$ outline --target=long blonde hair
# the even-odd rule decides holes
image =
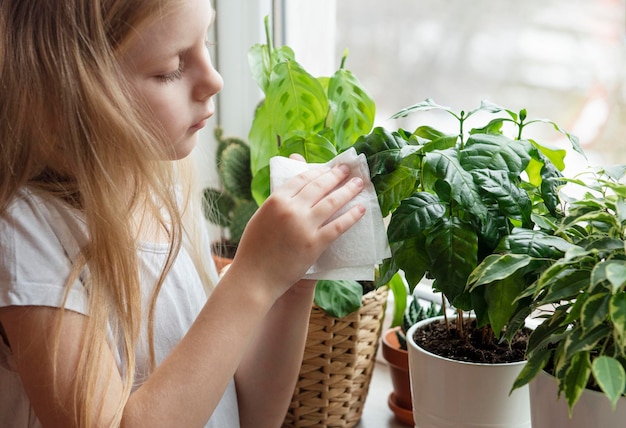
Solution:
[[[162,282],[179,250],[185,233],[183,222],[185,207],[181,208],[176,183],[180,175],[174,162],[159,162],[154,159],[164,159],[164,135],[147,110],[130,97],[118,59],[136,29],[168,13],[178,0],[1,0],[0,5],[0,190],[0,215],[21,187],[29,185],[50,193],[79,208],[84,215],[90,240],[75,263],[73,278],[86,266],[89,270],[89,317],[74,385],[74,401],[72,407],[77,426],[92,426],[94,409],[99,408],[93,397],[99,381],[98,365],[103,351],[109,345],[106,334],[110,319],[118,320],[115,327],[123,346],[124,395],[113,424],[119,424],[124,404],[130,394],[134,375],[135,349],[140,330],[141,314],[141,294],[136,253],[137,233],[131,223],[133,215],[140,207],[166,231],[170,244],[170,255],[155,289],[149,316],[149,326],[151,331],[154,303]],[[187,190],[188,202],[195,198],[195,193]],[[201,255],[194,258],[202,271]]]

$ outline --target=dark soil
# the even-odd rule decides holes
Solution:
[[[467,334],[467,338],[460,337],[459,333],[456,328],[454,317],[449,317],[449,332],[444,320],[433,322],[415,332],[414,340],[419,346],[434,354],[450,359],[467,362],[492,364],[517,362],[525,359],[525,350],[531,330],[524,328],[515,335],[511,343],[500,343],[493,337],[486,337],[484,329],[477,329],[475,321],[471,319],[464,319],[464,327]]]

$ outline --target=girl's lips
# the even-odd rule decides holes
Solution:
[[[195,130],[199,130],[205,127],[206,123],[207,123],[207,119],[205,119],[201,121],[193,125],[192,125],[191,129]]]

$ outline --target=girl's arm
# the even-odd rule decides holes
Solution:
[[[236,381],[239,404],[241,427],[279,427],[285,418],[301,366],[316,282],[304,280],[294,286],[275,303],[261,326],[237,371]]]
[[[250,221],[239,248],[237,256],[186,335],[143,385],[132,394],[124,408],[122,426],[169,426],[202,427],[209,418],[246,353],[259,334],[259,328],[271,310],[270,321],[291,298],[285,293],[333,241],[363,216],[363,208],[358,206],[329,222],[335,212],[361,191],[362,183],[352,180],[332,191],[346,179],[347,171],[338,166],[330,170],[318,170],[305,173],[290,181],[271,196]],[[36,414],[45,427],[72,427],[75,422],[63,408],[72,408],[71,378],[77,367],[81,339],[87,320],[85,316],[67,311],[64,317],[59,352],[55,357],[51,352],[54,335],[54,316],[58,309],[42,307],[10,307],[0,309],[0,318],[16,360],[18,371]],[[122,382],[112,355],[108,353],[103,358],[100,372],[102,377],[94,402],[102,405],[101,411],[94,408],[95,426],[109,426],[122,393]],[[52,385],[53,378],[57,382],[58,398]],[[248,414],[248,403],[244,397],[244,411]],[[53,377],[53,368],[56,364],[57,376]]]

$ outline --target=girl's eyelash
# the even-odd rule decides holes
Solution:
[[[157,79],[165,83],[171,82],[177,80],[181,78],[184,70],[184,61],[180,58],[178,68],[173,72],[163,75],[161,75],[157,76]]]

